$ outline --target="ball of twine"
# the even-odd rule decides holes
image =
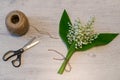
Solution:
[[[25,34],[27,33],[25,32],[27,32],[29,28],[29,24],[28,20],[26,16],[23,12],[16,10],[11,12],[6,16],[5,23],[8,30],[12,35],[21,36]]]

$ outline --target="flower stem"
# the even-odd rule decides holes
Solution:
[[[63,73],[65,69],[67,64],[75,51],[75,46],[74,48],[75,44],[74,42],[70,47],[66,57],[59,70],[58,71],[59,74],[63,74]]]

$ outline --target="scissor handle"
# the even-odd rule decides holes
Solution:
[[[11,57],[16,56],[17,56],[16,59],[12,60],[12,65],[15,67],[19,67],[21,64],[21,55],[24,51],[24,49],[22,48],[16,51],[11,50],[5,53],[3,57],[3,60],[6,61],[10,59]],[[17,64],[16,65],[16,63],[17,63]]]
[[[11,51],[6,52],[3,57],[2,59],[5,61],[6,61],[12,57],[16,55],[13,50],[9,50]]]
[[[17,58],[14,60],[12,60],[12,65],[15,67],[19,67],[21,64],[21,54],[17,55]]]

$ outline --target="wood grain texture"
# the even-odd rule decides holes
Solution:
[[[66,55],[67,51],[67,49],[62,41],[59,36],[58,31],[59,27],[59,23],[63,10],[66,9],[73,23],[75,19],[79,17],[83,23],[86,23],[90,16],[94,16],[96,17],[95,26],[96,31],[101,32],[115,32],[120,33],[120,1],[118,0],[33,0],[1,0],[0,3],[0,58],[0,80],[119,80],[120,78],[119,76],[120,72],[120,63],[119,65],[120,57],[120,45],[119,47],[120,35],[109,44],[105,46],[93,48],[93,49],[83,52],[78,52],[74,54],[70,61],[70,62],[72,66],[72,71],[69,73],[66,72],[62,75],[57,74],[57,72],[62,62],[63,61],[56,61],[51,58],[56,57],[60,58],[60,56],[53,52],[48,51],[48,49],[54,49],[60,52],[65,55]],[[5,18],[8,13],[13,10],[20,10],[25,13],[29,20],[31,26],[29,32],[25,35],[21,37],[19,37],[11,36],[7,30],[5,24]],[[28,40],[32,38],[34,36],[36,36],[39,41],[40,39],[40,43],[36,46],[25,52],[22,56],[22,64],[20,68],[14,68],[10,62],[11,61],[6,62],[2,61],[2,57],[5,52],[11,49],[15,50],[21,47],[25,44],[26,44]],[[49,33],[53,36],[58,38],[60,39],[53,39],[48,36],[47,33]],[[40,32],[39,34],[32,26],[35,26]]]

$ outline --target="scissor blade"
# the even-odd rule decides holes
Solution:
[[[32,43],[34,39],[35,41],[36,37],[33,37],[28,43],[23,46],[25,47]]]
[[[39,42],[40,41],[36,41],[22,48],[25,50],[26,50],[38,44]]]

